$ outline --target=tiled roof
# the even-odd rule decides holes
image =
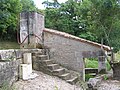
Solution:
[[[48,29],[46,28],[42,31],[50,33],[61,36],[67,38],[71,39],[85,43],[95,46],[101,48],[101,45],[104,49],[105,50],[110,51],[111,50],[109,46],[104,45],[91,41],[81,38],[75,36],[67,33],[55,30],[51,29]]]

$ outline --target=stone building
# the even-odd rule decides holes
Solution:
[[[21,14],[21,31],[20,29],[21,35],[21,41],[24,41],[25,37],[24,35],[29,36],[26,41],[21,46],[25,48],[32,48],[30,46],[31,44],[33,49],[34,47],[35,49],[36,43],[40,43],[41,44],[45,46],[43,47],[47,47],[50,51],[49,54],[50,58],[54,59],[56,63],[57,63],[69,69],[76,71],[80,73],[82,77],[84,77],[85,71],[85,67],[84,58],[97,58],[102,55],[100,55],[101,47],[105,50],[103,51],[110,51],[110,47],[108,46],[102,45],[95,42],[94,42],[87,40],[71,35],[64,32],[62,32],[55,30],[44,28],[44,16],[41,15],[35,12],[29,12],[28,14],[24,12],[22,13]],[[41,41],[37,40],[40,38],[41,38]],[[29,45],[29,46],[25,46],[25,45]]]

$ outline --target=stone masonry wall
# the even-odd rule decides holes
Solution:
[[[56,61],[58,63],[62,65],[63,65],[69,69],[70,69],[80,72],[83,76],[84,74],[84,62],[82,53],[86,51],[96,52],[100,50],[100,47],[94,45],[94,42],[93,44],[89,44],[82,41],[77,40],[77,37],[76,37],[72,35],[57,31],[48,29],[45,29],[44,32],[44,45],[48,47],[49,49],[50,47],[50,57]]]
[[[36,43],[38,43],[42,44],[43,43],[42,40],[42,34],[44,27],[44,16],[36,12],[32,11],[30,12],[21,12],[20,15],[20,40],[22,44],[20,45],[22,49],[23,48],[36,48]],[[24,42],[25,37],[26,39]]]
[[[10,49],[6,50],[0,50],[0,85],[1,87],[3,83],[10,83],[10,85],[16,81],[17,79],[18,81],[19,75],[19,66],[22,61],[22,57],[24,53],[30,52],[34,52],[39,50],[37,49],[27,49],[21,50],[23,49],[19,50],[21,49]]]
[[[18,80],[18,76],[19,72],[18,73],[20,62],[20,58],[19,60],[11,61],[4,62],[0,62],[0,86],[4,83],[10,83],[10,85],[17,80]]]

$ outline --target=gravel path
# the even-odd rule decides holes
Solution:
[[[17,82],[14,84],[17,89],[15,90],[83,90],[81,88],[74,85],[72,85],[68,83],[65,82],[65,81],[58,78],[54,76],[50,76],[41,72],[35,71],[33,71],[39,75],[39,76],[34,79],[25,81],[21,80]]]
[[[120,81],[114,80],[108,80],[106,81],[102,81],[99,87],[98,86],[98,90],[120,90]]]

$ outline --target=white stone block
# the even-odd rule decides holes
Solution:
[[[20,67],[20,78],[24,80],[28,80],[30,75],[32,74],[32,64],[21,64]]]
[[[32,64],[28,64],[27,69],[28,67],[28,74],[31,74],[32,72]]]
[[[23,63],[26,64],[32,64],[32,58],[31,53],[26,53],[24,54],[23,55]]]
[[[28,78],[28,64],[21,64],[20,67],[20,78],[24,80],[27,80]]]

